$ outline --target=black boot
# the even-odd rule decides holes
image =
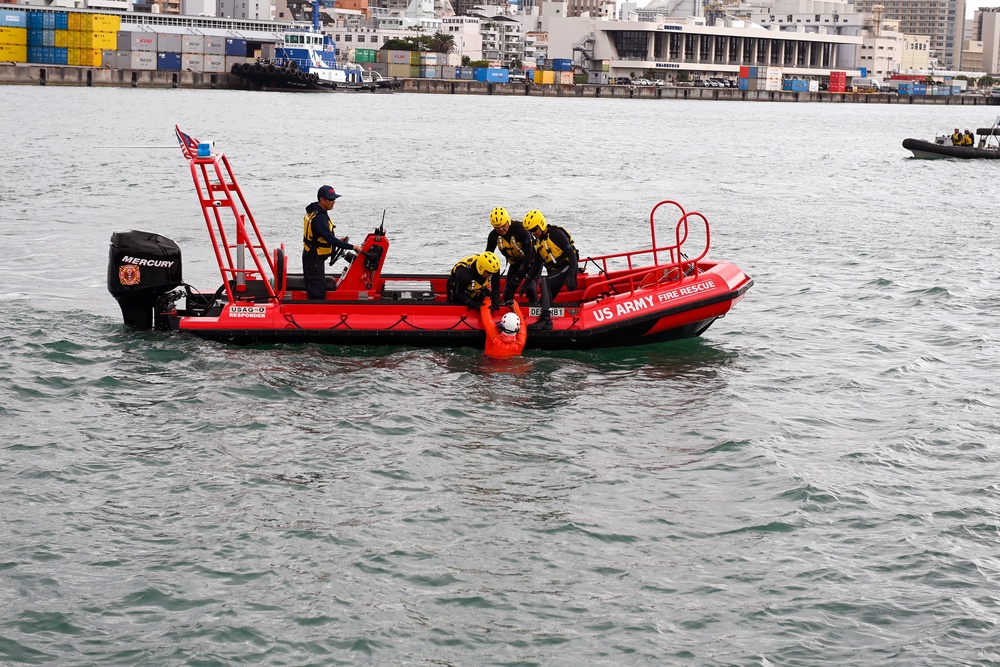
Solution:
[[[551,318],[547,315],[543,315],[534,323],[528,326],[528,331],[545,331],[552,330],[553,326]]]

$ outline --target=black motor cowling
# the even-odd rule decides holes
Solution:
[[[135,230],[113,232],[110,242],[108,273],[108,290],[119,303],[125,324],[133,328],[149,330],[153,327],[154,304],[158,298],[183,284],[181,256],[180,249],[174,241],[158,234]]]

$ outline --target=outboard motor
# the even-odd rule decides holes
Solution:
[[[174,241],[155,233],[133,230],[113,232],[110,242],[108,273],[108,290],[119,303],[125,324],[131,328],[147,330],[152,329],[154,304],[158,298],[183,284],[181,256],[180,249]]]

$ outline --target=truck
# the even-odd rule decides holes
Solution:
[[[870,77],[853,77],[851,80],[851,89],[856,93],[877,93],[881,91],[883,87],[881,82],[878,79]]]

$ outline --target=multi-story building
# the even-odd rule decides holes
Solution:
[[[882,79],[893,73],[900,71],[904,43],[903,36],[898,30],[898,22],[882,19],[874,14],[866,23],[858,60],[858,67],[863,67],[870,76]]]
[[[982,43],[982,70],[990,74],[1000,73],[1000,8],[996,7],[978,9],[973,19],[977,27],[977,37]]]
[[[900,66],[900,73],[908,73],[927,72],[932,68],[932,62],[929,37],[924,35],[920,36],[914,36],[904,35]]]
[[[483,60],[483,41],[480,29],[482,18],[470,16],[456,16],[442,18],[442,32],[453,37],[455,46],[455,53],[462,57],[467,57],[472,61]]]
[[[590,32],[594,33],[594,61],[607,61],[610,76],[623,76],[648,71],[662,72],[661,78],[674,78],[682,73],[694,78],[722,75],[735,79],[741,66],[779,67],[788,76],[827,77],[831,70],[847,70],[851,76],[857,76],[857,54],[864,38],[859,34],[838,34],[831,28],[818,26],[810,33],[804,27],[792,30],[763,29],[759,26],[735,20],[724,26],[708,26],[699,18],[677,19],[661,22],[595,20],[592,28],[578,22],[585,19],[568,18],[560,20],[549,19],[549,58],[573,58],[573,45]]]
[[[524,36],[521,23],[516,19],[508,16],[498,15],[490,17],[483,17],[480,26],[482,41],[483,59],[504,67],[510,66],[513,61],[524,61]]]
[[[964,28],[965,0],[895,0],[888,2],[881,0],[857,0],[854,4],[855,11],[873,14],[876,5],[883,6],[882,15],[884,19],[899,20],[899,31],[907,35],[927,35],[930,39],[930,48],[935,54],[941,66],[951,70],[961,70],[961,52]]]
[[[218,0],[218,7],[219,17],[226,18],[261,20],[270,20],[274,18],[274,6],[270,0]]]

